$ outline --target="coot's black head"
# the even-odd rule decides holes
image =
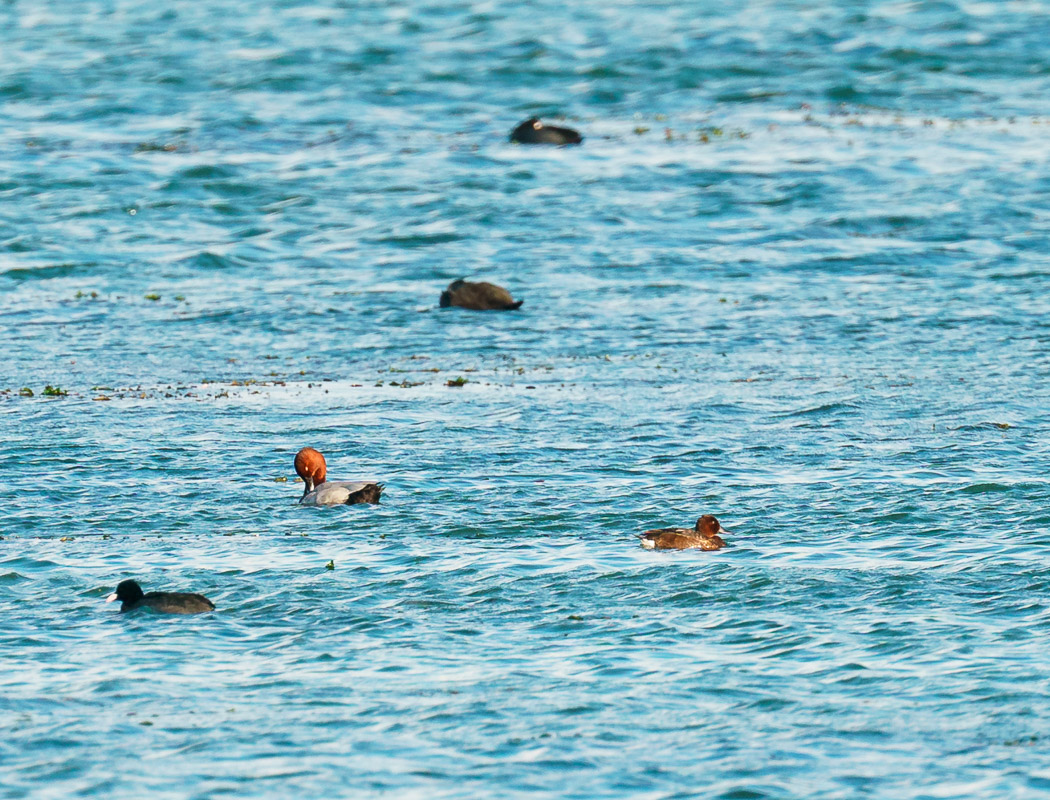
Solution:
[[[528,141],[536,135],[535,132],[542,128],[542,124],[539,119],[534,117],[524,121],[517,126],[512,132],[510,136],[510,140],[519,142]]]
[[[111,602],[119,599],[123,605],[131,605],[141,600],[144,595],[140,585],[134,580],[129,579],[121,582],[117,587],[116,591],[107,598],[107,602]]]

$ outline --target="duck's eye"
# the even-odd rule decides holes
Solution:
[[[538,121],[537,121],[533,123],[533,128],[537,130],[541,129],[542,127],[542,123]]]

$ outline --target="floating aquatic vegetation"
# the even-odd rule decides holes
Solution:
[[[136,145],[135,150],[136,153],[152,152],[174,152],[178,150],[178,145],[171,143],[162,144],[154,142],[141,142]]]

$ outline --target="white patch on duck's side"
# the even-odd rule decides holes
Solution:
[[[651,539],[643,537],[641,539],[641,543],[643,548],[650,549],[655,549],[656,546],[654,541]]]

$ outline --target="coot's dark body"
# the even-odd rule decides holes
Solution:
[[[474,310],[513,310],[519,308],[524,300],[515,301],[507,290],[499,286],[485,282],[478,282],[474,283],[459,279],[451,283],[445,291],[441,294],[439,304],[442,308],[456,306]]]
[[[569,145],[582,143],[582,136],[576,131],[572,129],[546,125],[536,118],[530,118],[517,126],[510,134],[510,141],[525,144],[548,145]]]
[[[153,592],[144,594],[138,583],[133,580],[125,580],[118,585],[115,592],[107,598],[108,603],[117,600],[121,600],[121,612],[126,612],[145,607],[160,613],[179,614],[191,614],[214,610],[215,606],[210,600],[202,595],[193,593]]]

